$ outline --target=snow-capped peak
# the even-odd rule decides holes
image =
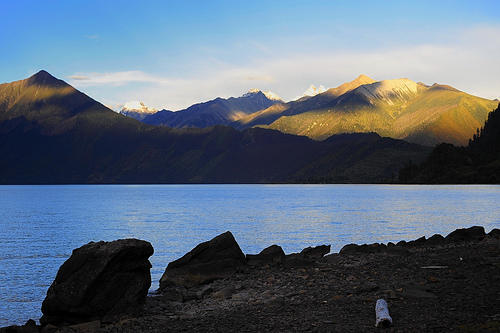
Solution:
[[[143,102],[137,101],[130,101],[126,103],[121,107],[121,111],[133,112],[142,113],[154,113],[158,111],[157,109],[146,106]]]
[[[259,89],[253,88],[255,89],[250,89],[247,93],[243,95],[244,97],[247,96],[260,92],[261,92],[270,100],[280,101],[282,100],[280,96],[271,91],[263,91]]]
[[[315,85],[311,84],[304,92],[301,96],[297,96],[294,100],[298,100],[302,98],[308,97],[312,97],[322,93],[326,91],[327,89],[322,85],[321,85],[317,87]]]
[[[283,99],[278,95],[275,93],[271,91],[263,91],[263,93],[268,99],[273,100],[279,101]]]
[[[307,96],[311,97],[324,92],[326,91],[326,88],[322,85],[321,85],[318,87],[314,86],[312,83],[307,90],[303,92],[303,97]]]

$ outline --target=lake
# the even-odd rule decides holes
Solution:
[[[341,185],[96,185],[66,185],[60,186],[0,186],[0,326],[24,323],[28,318],[39,319],[42,300],[59,267],[70,255],[72,250],[91,241],[108,240],[134,237],[152,242],[155,253],[150,259],[152,263],[152,291],[158,287],[158,280],[169,262],[180,257],[196,245],[228,230],[232,232],[245,253],[255,253],[272,244],[281,245],[286,253],[296,252],[308,246],[331,244],[333,252],[337,252],[344,244],[409,240],[438,233],[445,235],[457,228],[481,224],[487,231],[500,227],[500,186]]]

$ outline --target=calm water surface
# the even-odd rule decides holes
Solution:
[[[227,230],[231,230],[245,253],[256,253],[271,244],[280,244],[287,253],[299,251],[304,247],[332,243],[332,251],[337,251],[346,243],[384,242],[414,239],[423,235],[430,236],[435,233],[447,234],[458,227],[482,225],[488,230],[500,227],[500,186],[425,186],[363,185],[143,185],[119,186],[0,186],[0,326],[23,323],[30,318],[39,319],[41,302],[59,267],[75,248],[92,241],[134,237],[146,240],[153,244],[156,253],[151,257],[153,289],[158,288],[158,280],[169,262],[181,256],[199,243]]]

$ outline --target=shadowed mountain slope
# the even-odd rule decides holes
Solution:
[[[389,140],[374,134],[358,134],[335,136],[322,142],[315,141],[306,137],[284,134],[277,131],[255,128],[248,129],[241,132],[229,127],[219,126],[200,129],[195,128],[181,129],[147,125],[114,112],[60,80],[45,72],[40,72],[28,79],[0,85],[0,183],[7,184],[85,183],[258,183],[281,182],[387,182],[393,180],[394,172],[410,160],[419,161],[426,157],[428,148],[396,140]]]
[[[59,129],[61,123],[81,113],[97,113],[108,112],[109,110],[101,104],[75,89],[63,81],[55,78],[45,71],[41,71],[27,79],[4,84],[0,84],[0,120],[4,120],[13,119],[17,117],[23,117],[29,121],[35,121],[43,125],[45,129],[55,129],[56,124]]]

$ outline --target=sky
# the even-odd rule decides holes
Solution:
[[[235,1],[157,1],[55,0],[35,1],[0,1],[0,82],[9,82],[22,79],[44,69],[113,109],[129,101],[140,100],[149,106],[161,109],[177,110],[218,97],[240,96],[250,89],[271,90],[287,101],[300,96],[310,85],[334,87],[364,74],[376,80],[405,78],[430,84],[437,83],[448,84],[472,94],[491,99],[500,97],[500,1],[294,1]]]

